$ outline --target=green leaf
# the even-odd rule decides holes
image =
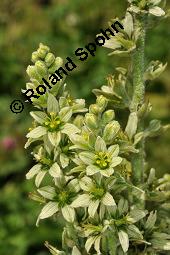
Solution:
[[[142,240],[143,238],[143,236],[139,229],[134,225],[128,225],[127,230],[128,235],[130,239],[135,240],[133,239]]]
[[[121,230],[118,232],[118,234],[120,243],[124,252],[126,253],[128,251],[129,245],[129,240],[128,235],[125,231]]]
[[[157,212],[151,212],[146,222],[145,227],[146,229],[150,231],[153,230],[154,227],[156,222],[157,216]]]
[[[41,126],[39,126],[35,128],[26,135],[27,138],[39,138],[46,134],[47,132],[46,128]]]
[[[130,218],[128,216],[128,220],[133,223],[137,222],[146,216],[148,212],[145,210],[146,211],[138,209],[136,209],[132,210],[129,214]]]
[[[121,215],[127,212],[128,210],[128,201],[122,197],[119,201],[118,205],[118,209],[120,214]]]

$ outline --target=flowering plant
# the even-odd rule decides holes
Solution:
[[[86,108],[84,99],[73,99],[66,89],[64,78],[55,86],[51,85],[49,78],[51,71],[63,65],[62,59],[53,55],[48,47],[42,44],[32,56],[33,66],[29,66],[27,70],[31,82],[27,83],[27,88],[35,89],[38,83],[42,79],[44,74],[52,89],[37,99],[32,100],[36,111],[30,112],[34,120],[33,126],[27,136],[28,140],[25,146],[26,148],[34,142],[34,149],[33,153],[36,163],[26,175],[27,179],[35,178],[36,192],[32,193],[31,197],[43,205],[37,221],[37,226],[41,220],[56,215],[64,218],[65,224],[62,236],[62,251],[55,248],[47,242],[45,244],[53,255],[110,254],[110,255],[137,254],[145,255],[166,254],[170,249],[170,232],[169,227],[170,221],[168,216],[170,212],[170,177],[167,173],[160,179],[156,178],[155,169],[148,169],[145,160],[145,142],[147,137],[152,137],[165,131],[169,126],[162,126],[159,120],[152,120],[149,125],[145,124],[145,119],[151,109],[151,105],[145,99],[145,81],[156,77],[167,67],[158,61],[152,61],[146,68],[144,64],[145,34],[148,23],[164,17],[165,13],[160,6],[165,1],[157,0],[130,0],[125,17],[121,22],[124,26],[124,30],[114,36],[104,46],[113,50],[112,54],[131,56],[132,64],[128,70],[121,67],[116,68],[116,73],[107,78],[107,84],[93,91],[96,96],[96,102]],[[114,109],[128,109],[130,113],[125,127],[116,120]]]

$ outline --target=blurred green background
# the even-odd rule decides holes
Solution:
[[[25,181],[25,174],[32,165],[31,150],[24,151],[24,145],[26,141],[25,136],[32,120],[29,116],[30,105],[26,104],[24,111],[20,114],[15,114],[10,111],[9,106],[12,100],[21,98],[21,88],[25,88],[25,83],[28,78],[25,72],[27,65],[30,64],[31,53],[38,48],[39,42],[47,44],[55,54],[63,58],[72,57],[75,50],[79,47],[83,47],[88,43],[93,41],[100,28],[107,28],[107,22],[114,17],[118,16],[122,17],[126,7],[126,1],[110,0],[85,0],[0,0],[0,121],[0,224],[0,255],[44,255],[49,254],[43,244],[46,239],[53,244],[57,244],[60,237],[61,227],[55,223],[47,220],[41,223],[39,228],[34,227],[39,210],[39,206],[28,198],[28,193],[33,190],[33,182]],[[153,111],[149,118],[160,118],[164,124],[170,122],[170,49],[169,45],[170,39],[170,25],[169,20],[165,20],[154,29],[150,30],[147,37],[146,63],[153,59],[169,63],[166,70],[159,79],[147,85],[147,93],[153,106]],[[98,48],[95,57],[91,57],[86,61],[79,64],[75,71],[70,74],[67,79],[68,87],[73,95],[79,98],[86,98],[88,104],[92,101],[94,97],[91,93],[91,89],[102,86],[105,81],[105,77],[112,72],[117,65],[124,65],[125,58],[111,57],[107,56],[108,50],[104,48]],[[155,167],[159,177],[166,172],[170,172],[170,158],[169,154],[170,134],[169,131],[161,137],[155,138],[147,142],[147,158],[149,161],[149,166]]]

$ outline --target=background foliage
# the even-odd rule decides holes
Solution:
[[[38,255],[43,255],[48,254],[47,250],[43,247],[42,243],[47,239],[55,244],[60,233],[61,226],[55,226],[49,221],[43,222],[38,230],[35,227],[36,215],[38,215],[39,209],[36,204],[28,199],[28,191],[31,190],[32,183],[25,182],[25,174],[32,164],[29,155],[24,151],[25,135],[32,119],[27,114],[31,106],[25,103],[25,109],[22,113],[17,115],[12,113],[9,109],[10,101],[21,97],[21,88],[25,87],[25,83],[27,79],[25,71],[26,67],[30,62],[31,53],[38,47],[39,42],[49,45],[55,54],[61,56],[64,60],[67,56],[72,57],[75,50],[79,47],[83,47],[94,40],[95,36],[101,28],[107,28],[107,22],[115,16],[121,16],[126,7],[126,1],[109,0],[105,1],[99,0],[92,1],[64,0],[0,0],[0,7],[0,92],[0,117],[1,121],[0,130],[0,183],[1,187],[0,206],[0,255],[27,255],[31,254]],[[105,81],[105,77],[113,71],[114,67],[121,64],[121,60],[111,57],[107,57],[107,49],[98,48],[95,57],[91,57],[86,61],[81,63],[71,74],[67,79],[67,83],[72,94],[79,98],[85,97],[88,103],[92,102],[93,98],[91,91],[93,88],[100,87]],[[151,118],[160,118],[164,124],[170,121],[170,87],[169,78],[170,64],[168,64],[167,68],[161,77],[152,83],[147,89],[147,95],[153,105],[153,110]],[[150,30],[147,37],[147,56],[146,63],[152,59],[170,63],[170,51],[169,44],[170,37],[169,24],[169,20],[165,20],[152,31]],[[152,139],[147,145],[147,156],[152,167],[156,167],[158,176],[165,172],[170,172],[169,165],[169,152],[170,132],[167,132],[164,136]],[[125,118],[120,115],[119,118]]]

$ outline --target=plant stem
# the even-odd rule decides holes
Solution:
[[[136,49],[132,57],[133,79],[133,96],[130,108],[131,112],[137,112],[138,108],[144,103],[145,88],[144,77],[144,65],[145,37],[145,17],[136,18],[135,16],[135,29],[141,28],[140,36],[138,40]],[[139,153],[133,155],[132,162],[133,179],[135,183],[136,184],[141,183],[143,178],[144,168],[144,158],[145,154],[144,149],[144,140],[142,140],[138,145],[138,147]],[[143,120],[138,121],[138,130],[136,131],[141,132],[143,129]]]

